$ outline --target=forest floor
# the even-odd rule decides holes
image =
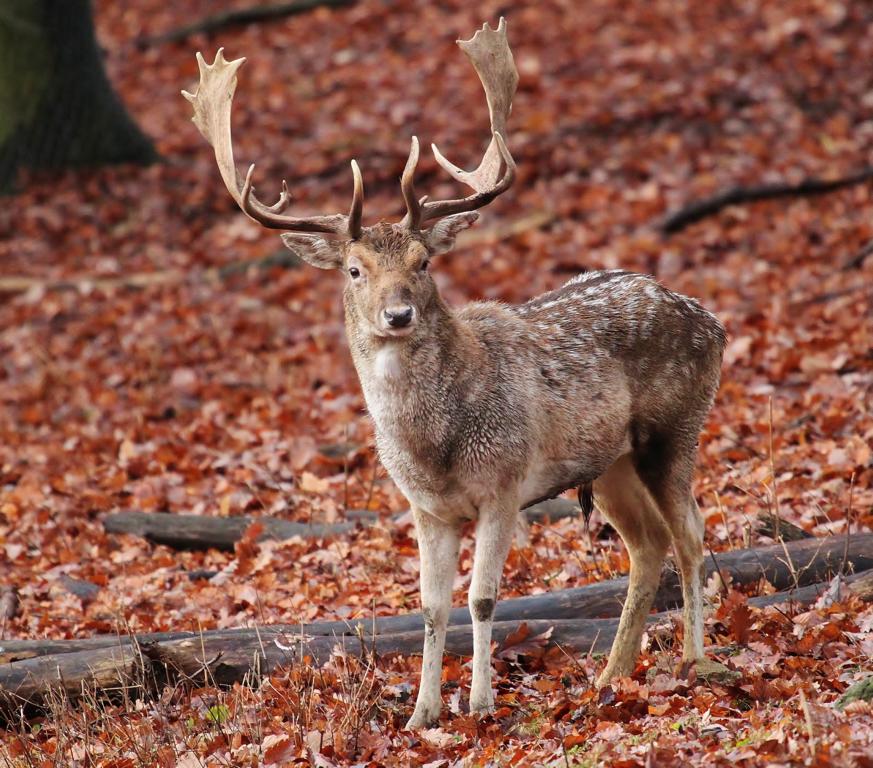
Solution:
[[[375,0],[139,49],[136,37],[165,31],[227,5],[201,0],[97,2],[94,14],[112,82],[165,161],[147,169],[124,167],[32,179],[0,209],[0,574],[17,595],[20,609],[0,621],[0,638],[84,637],[99,633],[218,628],[390,614],[418,609],[418,558],[411,523],[391,519],[407,505],[376,460],[369,423],[343,334],[339,275],[306,268],[247,266],[281,250],[277,235],[256,226],[234,207],[179,90],[196,87],[195,50],[245,57],[233,116],[237,158],[257,165],[264,198],[286,177],[301,211],[346,211],[352,190],[348,159],[357,157],[367,182],[366,221],[400,216],[399,179],[412,133],[438,144],[456,162],[471,167],[487,136],[486,111],[476,77],[453,43],[505,9],[496,1],[434,3]],[[800,196],[731,207],[667,237],[657,223],[674,208],[734,185],[846,176],[873,162],[873,14],[862,0],[746,4],[548,0],[514,4],[508,30],[521,78],[510,124],[510,143],[520,168],[516,186],[486,211],[474,236],[433,266],[439,285],[452,305],[480,298],[519,302],[586,269],[619,267],[651,273],[666,286],[697,298],[722,319],[729,333],[721,390],[701,442],[695,490],[713,552],[766,542],[751,525],[758,513],[773,511],[819,537],[873,528],[873,331],[871,327],[873,196],[869,182],[819,197]],[[444,676],[447,707],[438,727],[417,735],[405,731],[420,659],[397,657],[367,664],[337,657],[318,672],[289,668],[258,688],[169,690],[156,700],[80,703],[0,733],[3,766],[453,765],[873,765],[873,706],[833,707],[843,690],[872,670],[873,610],[854,599],[800,610],[747,608],[736,589],[721,606],[713,588],[707,644],[742,646],[726,662],[743,675],[735,685],[675,680],[676,647],[648,639],[636,673],[598,696],[591,685],[604,659],[539,648],[497,660],[498,712],[480,721],[465,712],[470,660],[449,660]],[[257,514],[328,523],[365,506],[380,513],[380,524],[327,540],[292,539],[241,553],[175,551],[102,531],[103,514],[128,509],[211,515]],[[594,515],[589,537],[578,519],[534,527],[530,545],[510,553],[501,594],[523,595],[580,585],[627,571],[626,551]],[[441,198],[454,189],[425,157],[418,186]],[[473,549],[464,539],[454,604],[464,604]],[[191,580],[193,570],[219,571],[221,579]]]

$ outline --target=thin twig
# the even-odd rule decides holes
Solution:
[[[717,573],[718,573],[723,589],[723,593],[726,597],[728,593],[728,586],[725,579],[720,566],[713,550],[711,546],[707,546],[709,552],[714,564]]]
[[[781,531],[780,523],[781,519],[777,480],[775,466],[773,438],[773,401],[772,396],[768,398],[769,457],[771,478],[771,494],[772,502],[771,511],[776,539],[781,546],[786,558],[786,563],[794,580],[795,588],[799,588],[799,575],[787,547]]]
[[[848,559],[850,543],[852,518],[853,512],[853,494],[855,478],[855,472],[853,472],[850,480],[849,499],[847,512],[845,545],[844,549],[843,558],[839,572],[839,576],[844,576],[848,565]]]
[[[565,768],[570,768],[570,765],[566,748],[564,741],[563,735],[562,734],[560,741]]]
[[[345,515],[349,508],[349,471],[348,450],[343,451],[343,473],[344,477],[343,486],[343,514]],[[344,426],[344,436],[345,446],[349,446],[349,424],[347,421]]]
[[[841,271],[847,271],[860,268],[868,256],[873,255],[873,240],[871,240],[841,266]]]
[[[773,521],[773,527],[776,540],[782,540],[780,525],[780,510],[775,465],[773,439],[773,403],[772,396],[768,398],[768,425],[769,459],[772,488],[771,493],[772,499],[771,514]]]

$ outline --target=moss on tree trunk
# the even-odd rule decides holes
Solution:
[[[0,190],[8,190],[14,182],[19,168],[49,170],[128,162],[144,164],[157,159],[152,145],[130,118],[106,77],[95,37],[89,0],[0,0]]]

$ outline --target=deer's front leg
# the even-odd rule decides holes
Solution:
[[[505,501],[481,510],[476,529],[475,552],[472,579],[468,597],[473,624],[473,666],[470,705],[470,711],[483,713],[493,710],[494,697],[491,685],[491,642],[493,619],[503,568],[517,525],[518,510],[514,502]]]
[[[417,533],[421,567],[420,578],[421,600],[425,626],[421,679],[414,712],[406,726],[410,729],[428,726],[438,719],[441,708],[441,682],[442,662],[448,616],[451,605],[452,586],[457,567],[460,533],[457,526],[445,522],[413,507],[413,515]]]

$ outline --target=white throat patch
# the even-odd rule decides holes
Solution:
[[[386,380],[390,380],[399,378],[401,374],[401,364],[399,352],[395,344],[385,344],[376,354],[374,360],[374,373],[377,378]]]

